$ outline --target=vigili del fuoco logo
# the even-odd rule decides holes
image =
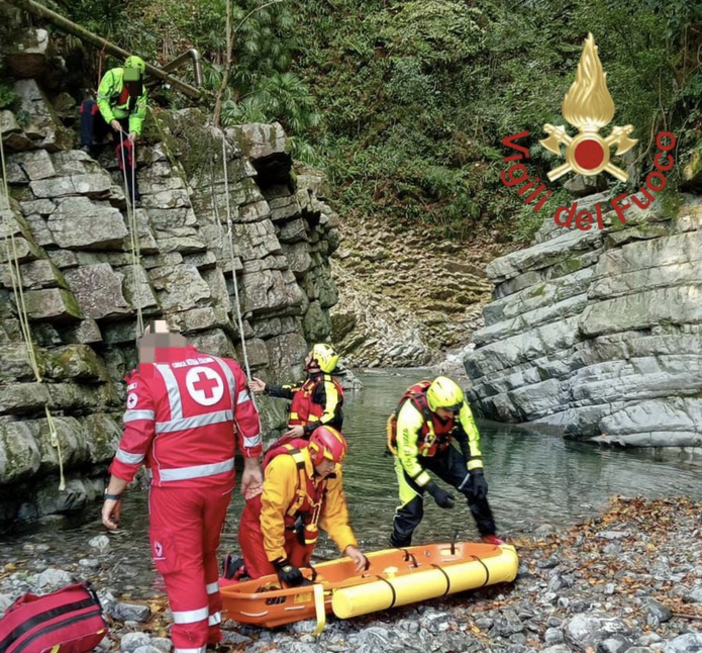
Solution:
[[[605,138],[598,132],[612,121],[615,110],[614,103],[606,85],[606,74],[599,59],[594,39],[590,32],[585,42],[574,81],[565,96],[562,106],[562,115],[568,123],[579,131],[572,137],[563,126],[543,125],[548,137],[539,142],[546,149],[566,160],[547,174],[549,180],[554,181],[570,172],[591,177],[604,171],[624,183],[630,175],[611,161],[611,149],[616,146],[614,156],[623,155],[639,141],[630,137],[634,130],[633,125],[614,126]],[[675,147],[675,136],[669,132],[660,132],[656,138],[658,150],[654,158],[654,170],[649,173],[639,191],[629,196],[622,194],[610,200],[610,205],[623,225],[626,221],[623,213],[634,204],[641,209],[648,208],[655,199],[651,193],[663,190],[666,184],[665,173],[673,168],[674,161],[670,151]],[[504,157],[503,161],[513,163],[501,175],[502,182],[510,188],[524,183],[517,191],[527,205],[536,202],[532,208],[536,214],[553,194],[539,178],[531,181],[526,166],[521,161],[529,158],[529,149],[516,142],[531,135],[528,130],[503,139],[502,144],[519,153]],[[596,221],[598,228],[603,229],[602,208],[598,202],[594,208],[595,216],[588,210],[578,210],[576,201],[569,206],[557,207],[553,217],[558,226],[590,230]]]

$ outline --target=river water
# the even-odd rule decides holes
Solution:
[[[684,463],[654,461],[646,452],[605,448],[535,433],[502,424],[479,422],[489,496],[500,533],[510,536],[530,530],[544,523],[563,525],[594,514],[613,495],[655,498],[685,495],[702,500],[702,478],[697,467]],[[392,457],[384,456],[386,419],[409,384],[431,376],[427,370],[387,370],[362,373],[363,390],[346,393],[344,431],[349,443],[349,454],[344,466],[344,482],[353,526],[364,550],[386,547],[398,498]],[[124,503],[121,531],[110,536],[110,586],[140,596],[162,589],[152,570],[149,555],[146,493],[132,488]],[[48,544],[51,548],[41,555],[48,565],[70,570],[81,558],[95,557],[96,552],[88,547],[88,539],[105,532],[99,521],[99,507],[97,503],[81,524],[50,521],[5,538],[0,550],[0,564],[31,556],[35,544]],[[459,501],[453,510],[441,510],[428,497],[423,522],[415,534],[415,542],[477,538],[477,532],[464,501]],[[244,500],[236,490],[223,535],[222,550],[237,551],[237,521]],[[320,558],[335,557],[335,547],[324,537],[317,548]],[[264,397],[259,401],[275,401]]]

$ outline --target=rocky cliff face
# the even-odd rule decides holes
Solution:
[[[138,176],[143,199],[136,218],[141,257],[133,259],[122,180],[110,145],[97,160],[71,147],[78,119],[75,108],[60,119],[54,102],[66,102],[28,77],[14,83],[21,105],[17,112],[0,111],[0,133],[5,148],[10,197],[0,196],[3,236],[14,235],[22,285],[42,382],[36,382],[20,333],[17,297],[13,292],[5,244],[0,252],[0,523],[81,507],[101,490],[105,466],[114,453],[120,434],[125,395],[124,375],[135,366],[136,309],[140,306],[145,319],[165,317],[203,351],[242,359],[241,338],[236,326],[232,264],[237,273],[247,348],[252,371],[272,381],[299,376],[308,341],[328,339],[331,329],[328,311],[338,298],[329,270],[329,257],[339,244],[338,217],[315,195],[320,179],[312,173],[294,174],[281,125],[246,125],[226,131],[229,202],[233,221],[234,259],[230,254],[226,232],[227,199],[221,153],[221,133],[210,130],[198,111],[183,111],[151,119],[146,145],[138,149]],[[58,492],[59,451],[50,441],[45,405],[53,413],[68,489]],[[262,408],[266,430],[282,425],[284,406],[267,402]]]
[[[702,445],[702,200],[684,195],[682,205],[674,215],[666,214],[658,204],[629,218],[625,228],[615,228],[607,218],[605,231],[568,231],[547,220],[532,246],[496,260],[486,269],[495,286],[494,301],[484,309],[485,327],[474,335],[475,351],[465,356],[465,367],[473,382],[468,397],[480,414],[501,421],[528,423],[539,428],[554,427],[568,435],[634,445],[694,447]],[[603,198],[594,195],[578,204],[583,208]]]
[[[489,300],[490,284],[484,273],[485,264],[505,249],[503,245],[484,242],[468,246],[457,241],[437,238],[428,233],[407,226],[399,230],[387,228],[372,218],[351,217],[342,224],[344,243],[333,263],[333,275],[340,288],[340,301],[332,311],[333,338],[341,352],[360,366],[413,366],[426,364],[448,349],[460,346],[482,325],[481,306]]]

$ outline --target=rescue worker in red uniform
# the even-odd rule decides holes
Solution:
[[[127,407],[124,416],[124,432],[110,469],[111,475],[102,511],[102,523],[111,531],[118,527],[123,492],[143,463],[148,468],[150,477],[150,540],[155,566],[164,578],[174,621],[171,632],[175,653],[204,653],[207,645],[219,643],[222,601],[219,592],[216,552],[235,481],[234,462],[237,443],[245,459],[241,488],[245,496],[252,496],[261,489],[262,477],[259,461],[262,451],[259,416],[248,392],[244,373],[235,361],[200,353],[178,334],[170,333],[164,321],[149,326],[139,343],[140,366],[127,376]]]
[[[482,538],[486,543],[503,544],[502,540],[495,535],[496,527],[487,498],[488,486],[484,476],[482,456],[479,446],[480,435],[461,388],[450,378],[439,376],[433,382],[423,381],[410,387],[404,395],[395,411],[388,420],[388,447],[395,456],[395,466],[399,488],[400,503],[393,521],[393,530],[390,540],[392,547],[410,546],[413,533],[423,518],[425,492],[429,493],[441,508],[449,509],[454,507],[454,496],[436,484],[429,475],[430,471],[464,495]],[[460,452],[450,444],[454,439],[460,445]]]
[[[338,362],[339,356],[330,345],[322,343],[314,345],[305,360],[305,369],[308,373],[308,379],[295,385],[270,385],[255,377],[249,384],[249,389],[256,393],[264,393],[272,397],[278,397],[291,400],[288,423],[288,430],[275,445],[283,444],[293,438],[309,438],[316,428],[323,425],[332,427],[341,431],[343,423],[343,390],[340,383],[331,375]]]
[[[328,533],[342,553],[349,556],[356,564],[356,570],[363,570],[366,562],[349,523],[348,511],[343,490],[341,464],[347,452],[347,444],[342,434],[332,427],[318,427],[308,441],[298,439],[270,450],[265,457],[263,492],[247,501],[239,526],[239,543],[243,555],[245,573],[252,578],[277,573],[279,580],[289,586],[298,585],[304,580],[299,568],[308,566],[317,541],[319,526]]]

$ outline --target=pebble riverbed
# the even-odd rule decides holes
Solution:
[[[251,653],[341,653],[348,652],[495,653],[577,653],[702,653],[702,548],[700,542],[702,506],[685,498],[658,500],[613,498],[603,514],[561,530],[547,524],[513,541],[521,560],[517,581],[512,584],[493,587],[345,621],[330,618],[324,632],[317,638],[311,635],[315,622],[303,622],[271,631],[225,621],[225,642],[218,650]],[[119,592],[108,585],[116,562],[109,536],[99,535],[85,540],[85,557],[66,568],[51,567],[52,545],[25,543],[23,559],[5,563],[0,569],[0,615],[15,598],[28,591],[47,593],[75,580],[90,580],[98,590],[111,630],[96,652],[169,653],[173,649],[167,634],[171,619],[165,599],[157,590],[135,587],[131,592]]]

